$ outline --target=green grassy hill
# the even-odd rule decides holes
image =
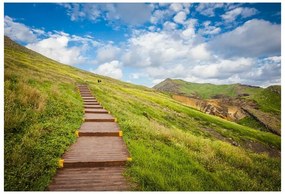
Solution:
[[[204,99],[208,99],[213,97],[219,94],[231,97],[237,96],[242,86],[238,84],[226,85],[217,85],[206,83],[200,84],[202,83],[195,83],[187,82],[183,80],[175,79],[169,79],[169,78],[154,86],[154,88],[162,91],[180,94],[183,94],[187,96],[194,96],[198,98]],[[173,87],[169,87],[170,84]],[[176,89],[170,89],[174,87]]]
[[[249,115],[243,119],[236,122],[246,125],[250,127],[255,127],[261,130],[266,131],[271,131],[275,133],[280,134],[281,122],[281,86],[276,85],[263,88],[245,85],[237,84],[221,85],[194,83],[188,82],[181,80],[168,78],[152,88],[166,93],[172,95],[174,94],[196,99],[201,99],[206,101],[210,99],[219,99],[221,105],[228,106],[232,106],[232,104],[239,107],[251,107],[261,113],[259,114],[251,116]],[[267,119],[269,123],[262,123],[263,118],[256,115],[261,115],[261,114],[265,113],[266,117],[273,119]],[[277,122],[277,126],[272,126],[270,120]]]
[[[169,79],[169,78],[154,86],[153,88],[160,91],[184,95],[184,96],[193,97],[204,99],[209,99],[214,98],[219,95],[230,97],[237,97],[241,96],[246,99],[250,99],[256,101],[261,109],[266,112],[269,112],[280,115],[281,107],[281,86],[275,85],[264,89],[264,88],[238,84],[218,85],[211,84],[207,83],[192,83],[177,79]]]
[[[124,134],[123,138],[127,145],[133,160],[127,167],[125,175],[134,186],[134,190],[170,191],[255,190],[281,190],[281,160],[280,156],[281,142],[280,136],[260,131],[208,115],[202,113],[177,102],[167,95],[148,88],[127,83],[94,74],[61,64],[18,45],[5,36],[4,70],[5,80],[5,108],[5,134],[4,139],[5,163],[5,190],[45,190],[57,168],[57,161],[64,152],[76,139],[74,134],[81,124],[83,115],[83,105],[75,84],[80,83],[88,84],[92,92],[107,110],[118,119],[118,123]],[[102,82],[98,83],[99,78]]]

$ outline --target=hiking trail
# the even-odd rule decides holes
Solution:
[[[53,191],[123,191],[130,190],[130,187],[122,174],[124,171],[126,163],[131,160],[126,146],[122,138],[122,132],[120,130],[115,118],[106,110],[105,110],[91,93],[87,85],[77,85],[79,91],[83,100],[85,116],[84,117],[84,122],[76,133],[78,137],[76,142],[63,154],[62,158],[59,162],[62,168],[58,169],[57,173],[48,187],[48,190]]]

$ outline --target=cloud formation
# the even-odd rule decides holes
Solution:
[[[79,3],[73,3],[67,4],[65,3],[61,6],[66,7],[67,13],[72,21],[81,20],[89,20],[95,22],[102,20],[110,21],[111,24],[118,20],[128,25],[140,25],[150,20],[152,8],[149,4],[133,3],[127,3],[111,4],[89,3],[77,4]]]
[[[25,46],[28,48],[35,51],[40,53],[50,58],[58,61],[65,64],[73,65],[81,63],[85,60],[83,56],[81,56],[81,48],[76,46],[72,47],[68,47],[68,43],[71,39],[67,36],[63,35],[53,35],[53,36],[35,43],[31,43]]]
[[[196,4],[175,3],[171,4],[129,4],[62,4],[66,9],[67,13],[72,21],[77,21],[89,20],[95,23],[100,20],[109,25],[114,23],[132,26],[126,30],[130,31],[120,43],[109,41],[96,40],[90,36],[79,36],[57,31],[47,32],[24,25],[7,16],[5,18],[5,34],[18,41],[26,42],[26,46],[51,58],[70,65],[93,65],[87,68],[96,73],[119,79],[127,78],[134,82],[145,79],[154,84],[166,78],[177,78],[192,82],[224,84],[239,83],[265,86],[272,84],[280,83],[281,72],[281,25],[260,19],[249,19],[260,13],[257,9],[246,7],[241,4],[210,4],[206,3]],[[205,18],[202,22],[199,18],[195,18],[195,13]],[[225,28],[226,24],[232,28]]]
[[[46,32],[40,29],[32,28],[25,25],[21,23],[16,22],[11,18],[6,15],[4,21],[5,23],[4,28],[5,34],[14,40],[22,43],[26,43],[26,47],[30,49],[40,53],[50,58],[58,61],[65,64],[73,65],[82,63],[86,61],[86,58],[83,53],[91,47],[95,47],[99,45],[99,42],[95,41],[90,37],[82,37],[74,35],[70,35],[66,33],[57,31],[50,32]],[[75,44],[72,47],[71,44]]]
[[[227,12],[221,16],[226,22],[231,22],[235,20],[236,20],[236,18],[240,16],[240,17],[245,18],[250,17],[258,13],[258,12],[259,11],[254,8],[241,7],[237,7],[237,8],[231,10]]]
[[[224,4],[222,3],[201,3],[196,7],[196,11],[203,15],[211,17],[214,17],[215,15],[215,13],[216,9],[223,8]]]
[[[216,54],[226,57],[265,57],[279,55],[281,54],[281,25],[273,24],[264,20],[260,20],[254,19],[246,22],[242,25],[231,31],[222,34],[216,37],[209,44],[209,49],[214,50]]]
[[[15,22],[11,17],[7,16],[5,16],[4,19],[4,34],[9,36],[12,39],[16,41],[25,42],[32,43],[30,42],[35,42],[37,39],[37,34],[41,34],[42,31],[38,29],[34,29],[34,30],[31,29],[25,25],[21,23]]]
[[[121,79],[123,77],[123,73],[121,69],[121,65],[122,66],[120,62],[116,60],[112,61],[111,62],[102,64],[94,70],[91,70],[91,72],[106,76],[108,76],[117,79]]]

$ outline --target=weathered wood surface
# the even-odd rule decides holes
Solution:
[[[53,183],[49,186],[49,190],[54,191],[124,191],[129,190],[128,184],[122,174],[124,170],[124,167],[94,167],[92,168],[65,168],[58,170],[57,176],[54,178]]]

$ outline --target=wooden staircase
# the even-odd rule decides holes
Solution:
[[[85,116],[84,117],[84,121],[77,133],[79,137],[75,143],[63,154],[62,158],[59,162],[62,168],[58,169],[57,173],[52,182],[47,189],[53,191],[123,191],[130,190],[130,187],[122,174],[127,161],[131,160],[126,146],[122,138],[122,132],[120,130],[115,118],[97,102],[86,85],[78,85],[78,88],[83,100]]]

